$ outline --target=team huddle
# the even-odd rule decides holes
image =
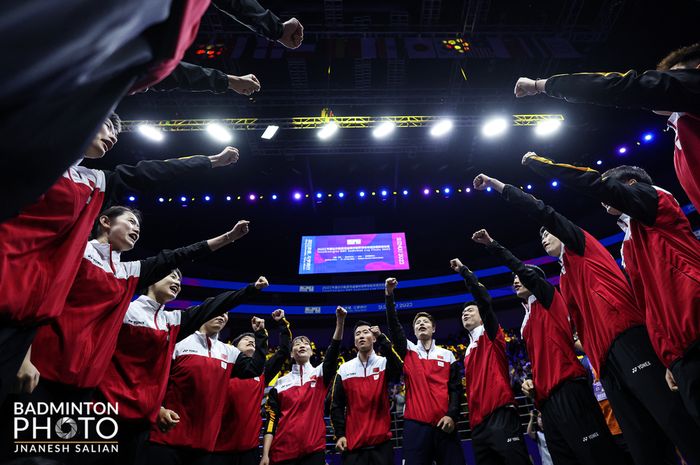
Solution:
[[[250,329],[226,343],[218,338],[232,308],[253,298],[270,284],[263,275],[243,289],[224,292],[182,311],[164,308],[182,291],[182,268],[244,238],[252,228],[244,219],[222,234],[137,261],[121,261],[121,254],[135,248],[143,222],[139,211],[119,204],[127,193],[155,191],[161,182],[199,176],[237,163],[239,151],[229,146],[216,155],[145,161],[107,171],[72,164],[40,198],[0,224],[0,388],[3,460],[14,460],[12,406],[17,403],[103,402],[118,405],[119,453],[97,457],[43,456],[67,463],[280,465],[325,465],[327,398],[336,447],[346,465],[388,465],[394,463],[388,385],[403,378],[406,388],[402,453],[405,465],[464,465],[466,461],[455,424],[467,413],[476,464],[530,464],[509,376],[505,337],[487,290],[460,258],[451,259],[448,266],[463,277],[472,298],[457,315],[468,335],[463,371],[452,352],[435,344],[436,323],[432,314],[420,311],[412,320],[415,342],[407,337],[396,310],[397,278],[385,279],[386,335],[376,322],[355,321],[352,331],[357,357],[338,365],[347,311],[338,306],[334,331],[321,364],[312,366],[313,342],[306,336],[294,334],[282,308],[274,311],[268,320],[253,316]],[[604,172],[556,162],[529,151],[520,164],[602,203],[624,231],[621,266],[599,240],[550,206],[517,187],[481,173],[472,181],[475,191],[496,190],[510,209],[525,213],[540,226],[540,242],[548,255],[559,260],[561,273],[556,287],[539,267],[524,263],[481,228],[471,237],[513,272],[513,287],[525,310],[521,330],[532,366],[532,378],[522,385],[541,413],[553,464],[624,464],[623,452],[613,439],[576,354],[585,353],[604,388],[635,465],[674,464],[680,455],[689,464],[700,465],[700,248],[687,217],[673,195],[657,186],[643,168],[623,165]],[[519,79],[515,88],[517,98],[542,93],[569,101],[649,109],[668,115],[676,134],[674,160],[679,181],[697,209],[700,205],[700,43],[671,53],[654,72],[557,75],[545,80]],[[122,121],[113,112],[99,129],[83,155],[89,159],[101,158],[116,144]],[[268,355],[268,322],[279,332],[279,349]],[[291,372],[281,373],[291,356]],[[32,453],[39,464],[44,453]]]

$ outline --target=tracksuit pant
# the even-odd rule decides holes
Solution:
[[[674,363],[671,369],[678,388],[680,396],[686,408],[695,421],[700,425],[700,341],[698,341],[681,359]]]
[[[136,465],[209,465],[210,461],[210,455],[207,451],[187,448],[176,447],[155,443],[149,441],[142,450],[143,451],[137,458]]]
[[[405,419],[403,434],[403,453],[405,465],[430,465],[434,462],[438,465],[466,465],[460,441],[456,430],[449,434],[432,425],[412,420]]]
[[[280,462],[275,462],[271,465],[326,465],[325,456],[325,451],[320,451],[309,454],[303,456],[295,459],[287,460]]]
[[[256,448],[241,452],[229,452],[225,453],[221,452],[211,454],[210,457],[209,465],[259,465],[260,461],[260,450],[256,446]]]
[[[512,406],[504,406],[495,410],[480,423],[472,428],[472,444],[477,465],[530,465],[531,463],[521,431],[521,422],[516,408]]]
[[[394,465],[394,457],[393,448],[390,440],[389,440],[377,445],[344,452],[342,455],[342,465]]]
[[[16,375],[36,334],[38,326],[16,326],[4,324],[0,329],[0,405],[4,402],[8,394],[12,392],[15,387],[16,379]]]

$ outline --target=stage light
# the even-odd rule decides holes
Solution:
[[[449,119],[442,119],[435,123],[430,130],[430,135],[434,137],[440,137],[445,135],[451,131],[453,127],[453,122]]]
[[[408,190],[403,190],[403,192],[402,192],[404,196],[407,196],[408,194]]]
[[[163,197],[159,197],[158,200],[159,203],[164,203],[165,199]]]
[[[557,188],[559,184],[557,180],[553,180],[551,183],[551,185],[553,188]]]
[[[320,139],[325,140],[329,139],[331,137],[338,131],[339,127],[335,122],[332,121],[327,123],[319,130],[317,134]]]
[[[428,195],[430,194],[430,190],[427,188],[426,187],[423,191],[423,194],[427,196]]]
[[[302,194],[298,192],[296,192],[293,194],[293,198],[296,200],[300,200],[302,198]]]
[[[256,200],[256,195],[254,194],[249,194],[249,196],[248,197],[250,201],[252,201]]]
[[[598,160],[596,163],[596,165],[600,166],[603,163],[602,160]]]
[[[180,198],[181,202],[186,202],[187,200],[188,199],[184,196],[181,196]]]
[[[385,121],[380,124],[372,131],[373,137],[380,139],[386,137],[393,132],[396,126],[393,121]]]
[[[446,194],[450,194],[451,190],[449,187],[445,187],[443,190],[444,193]]]
[[[487,187],[486,191],[489,192],[493,191],[492,190],[492,188],[491,187]]]
[[[204,200],[208,202],[209,200],[210,202],[211,198],[209,195],[205,195],[207,196],[204,196]]]
[[[138,129],[139,133],[148,139],[156,142],[160,142],[164,140],[164,133],[159,129],[149,124],[139,124]]]
[[[273,199],[271,200],[277,200],[278,196],[276,194],[272,194],[271,198]]]
[[[471,188],[467,187],[465,190],[466,193],[470,193],[471,192]]]
[[[618,153],[622,155],[626,153],[628,149],[624,146],[618,148]]]
[[[267,127],[261,136],[262,139],[270,140],[274,137],[279,128],[279,126],[275,125],[268,125]]]
[[[527,190],[532,190],[532,186],[533,185],[529,184],[526,186]]]
[[[130,202],[134,202],[136,200],[135,196],[131,195],[133,196],[129,196],[128,199]]]
[[[233,137],[229,130],[221,124],[217,123],[211,123],[207,125],[206,129],[210,136],[217,141],[226,143],[231,141]]]
[[[359,194],[360,197],[365,197],[365,195],[366,195],[364,191],[360,191]]]
[[[561,120],[553,119],[546,119],[538,122],[535,127],[534,131],[537,136],[544,137],[550,136],[559,130],[561,126]]]
[[[231,196],[226,196],[226,200],[229,201],[231,201]]]
[[[318,192],[320,193],[316,193],[316,197],[317,199],[321,199],[323,197],[322,193]]]
[[[650,132],[646,133],[645,133],[642,138],[644,142],[651,142],[654,138],[654,134]]]
[[[482,127],[482,136],[489,138],[495,137],[504,134],[508,127],[508,121],[504,118],[499,117],[487,120]]]
[[[388,194],[389,193],[385,190],[382,190],[381,192],[381,196],[386,197]]]

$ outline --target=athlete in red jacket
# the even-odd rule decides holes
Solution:
[[[313,367],[309,361],[312,354],[311,342],[304,336],[296,336],[292,342],[292,357],[294,361],[291,372],[279,378],[268,395],[265,409],[267,416],[264,429],[264,440],[261,465],[274,465],[282,463],[286,465],[325,465],[326,426],[323,414],[325,398],[337,371],[337,362],[347,311],[339,306],[336,310],[336,324],[334,334],[321,365]]]
[[[355,324],[354,333],[354,344],[358,352],[356,357],[342,364],[334,381],[332,391],[330,416],[336,439],[336,449],[342,453],[342,464],[347,465],[392,465],[394,461],[393,448],[390,441],[392,436],[390,429],[391,420],[389,408],[388,382],[398,382],[403,368],[403,362],[395,351],[386,335],[382,334],[379,328],[365,321],[360,321]],[[377,355],[374,351],[375,342],[379,347],[382,355]]]
[[[475,458],[477,465],[486,465],[496,463],[505,463],[511,465],[526,465],[530,463],[522,434],[520,421],[508,371],[505,336],[492,307],[490,295],[484,286],[480,284],[476,276],[458,259],[452,259],[449,266],[462,276],[474,299],[465,303],[461,315],[462,326],[470,333],[465,356],[464,365],[470,426]]]
[[[618,223],[626,233],[622,248],[623,265],[630,278],[637,301],[646,310],[646,322],[652,345],[667,369],[667,376],[674,389],[678,389],[688,410],[700,425],[700,244],[694,235],[689,222],[674,197],[666,191],[653,185],[651,177],[641,168],[626,166],[614,168],[601,175],[595,170],[556,163],[529,153],[522,162],[541,174],[561,176],[563,181],[601,201],[609,213],[619,217]]]
[[[176,344],[166,394],[162,405],[169,412],[164,421],[152,426],[149,441],[137,463],[173,465],[182,464],[208,464],[210,454],[214,449],[221,422],[229,378],[233,376],[248,379],[263,374],[267,344],[267,334],[263,319],[253,317],[251,322],[256,341],[256,348],[252,357],[243,354],[235,347],[218,340],[218,335],[228,321],[228,314],[224,313],[205,323],[199,330]]]
[[[227,312],[269,285],[266,278],[261,276],[255,283],[237,291],[229,291],[207,299],[202,303],[184,310],[165,310],[164,306],[177,297],[181,288],[182,273],[177,268],[168,276],[150,286],[144,294],[130,304],[127,312],[124,316],[116,347],[110,365],[98,387],[98,398],[119,406],[119,454],[115,458],[119,464],[133,464],[140,449],[146,441],[151,424],[157,420],[162,422],[166,413],[161,406],[166,390],[175,345],[199,329],[203,324],[217,316]],[[252,351],[247,356],[252,357]]]
[[[396,278],[388,278],[385,283],[385,296],[387,319],[390,336],[397,354],[404,360],[404,375],[406,387],[406,405],[404,413],[403,453],[405,465],[430,465],[434,461],[439,465],[464,465],[465,461],[456,427],[460,414],[460,407],[463,396],[460,370],[453,353],[437,345],[433,338],[436,328],[434,318],[426,312],[420,312],[414,317],[413,324],[414,333],[417,339],[417,344],[408,340],[399,320],[394,299],[394,291],[398,284]]]
[[[490,237],[486,229],[475,232],[472,238],[475,242],[482,244],[515,274],[513,286],[518,297],[524,301],[523,306],[525,313],[521,331],[532,366],[532,380],[523,384],[524,392],[526,383],[531,386],[530,392],[525,392],[533,397],[547,427],[545,433],[547,445],[555,463],[562,463],[598,465],[604,463],[624,463],[623,456],[614,441],[587,381],[586,372],[576,355],[568,310],[563,297],[557,288],[547,280],[544,271],[537,266],[524,264],[508,250]]]
[[[524,78],[518,80],[515,89],[516,98],[541,93],[575,103],[589,103],[626,108],[638,108],[652,110],[657,114],[669,116],[668,126],[674,129],[676,135],[674,147],[674,166],[679,181],[696,209],[700,210],[700,42],[674,51],[659,63],[656,70],[647,71],[640,74],[633,70],[623,73],[614,72],[602,73],[582,73],[555,75],[547,79],[535,80]]]
[[[210,465],[258,465],[260,461],[260,434],[262,427],[261,407],[265,389],[278,374],[291,354],[291,334],[289,322],[285,319],[284,310],[278,309],[272,313],[272,317],[279,327],[279,348],[265,363],[265,369],[261,376],[246,379],[231,378],[228,383],[225,403],[220,430],[216,442],[215,451],[210,458]],[[242,333],[231,342],[244,354],[251,356],[256,349],[256,341],[254,333]]]

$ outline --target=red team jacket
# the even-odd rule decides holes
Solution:
[[[277,351],[265,363],[265,368],[262,375],[247,379],[235,378],[230,378],[226,392],[225,404],[218,436],[216,441],[215,452],[245,452],[259,447],[262,424],[262,418],[260,414],[265,388],[270,381],[279,373],[285,361],[289,359],[291,348],[291,334],[288,321],[283,320],[280,325],[280,345]]]
[[[294,364],[290,373],[278,379],[268,396],[266,407],[267,419],[264,433],[274,435],[270,451],[270,459],[272,464],[301,457],[316,452],[325,450],[326,427],[323,415],[324,411],[324,403],[329,386],[337,371],[337,359],[339,351],[339,341],[332,340],[322,365],[314,367],[308,362],[303,366]]]
[[[564,245],[560,261],[562,265],[560,281],[561,292],[570,315],[573,320],[581,342],[597,373],[602,373],[606,357],[612,343],[620,334],[632,327],[644,325],[644,314],[637,304],[627,279],[607,249],[591,235],[539,200],[511,185],[506,185],[502,195],[509,202],[521,208],[542,223],[549,232],[560,239]],[[536,156],[535,160],[544,160]],[[535,165],[534,160],[529,166]]]
[[[331,405],[331,421],[337,438],[345,436],[347,440],[347,446],[350,451],[383,443],[391,439],[388,380],[396,380],[400,377],[402,366],[400,358],[392,349],[391,344],[385,336],[381,335],[377,342],[386,357],[377,355],[373,350],[366,364],[357,357],[341,365],[333,385]]]
[[[74,166],[68,169],[54,185],[33,204],[24,209],[18,216],[0,224],[0,277],[11,276],[13,279],[0,279],[0,320],[13,324],[31,325],[47,321],[60,315],[64,308],[68,294],[75,279],[85,252],[85,246],[94,223],[102,209],[117,202],[127,192],[137,192],[157,187],[159,181],[167,180],[184,173],[196,174],[199,170],[212,168],[208,157],[198,156],[177,160],[141,162],[134,166],[120,165],[111,171],[90,169],[82,166]]]
[[[673,113],[668,121],[668,125],[673,128],[675,132],[674,151],[674,165],[677,176],[680,183],[689,198],[697,210],[700,211],[700,114],[684,113]]]
[[[178,249],[161,251],[159,255],[138,261],[120,262],[120,254],[111,250],[111,246],[93,240],[87,243],[77,276],[69,293],[63,312],[49,324],[43,326],[37,331],[32,350],[32,361],[45,379],[80,388],[93,388],[98,386],[109,366],[116,347],[119,333],[131,299],[138,287],[145,288],[161,279],[184,262],[204,256],[211,252],[206,241]]]
[[[119,416],[123,419],[156,421],[165,393],[175,344],[199,329],[201,325],[213,318],[228,311],[247,296],[255,293],[255,287],[251,285],[239,291],[230,291],[208,299],[201,304],[184,310],[165,310],[163,305],[144,295],[131,303],[124,317],[118,337],[117,345],[106,373],[99,385],[99,389],[103,397],[111,403],[119,403]]]
[[[247,357],[235,347],[221,342],[216,336],[210,337],[198,331],[184,339],[176,345],[166,393],[163,403],[165,408],[175,411],[180,417],[180,421],[173,429],[164,433],[154,425],[150,433],[150,441],[155,443],[210,452],[214,449],[221,422],[228,381],[231,376],[250,378],[261,375],[263,370],[267,335],[264,331],[256,333],[256,351],[253,357]]]
[[[699,339],[700,331],[700,248],[687,219],[673,196],[667,192],[643,182],[631,185],[609,178],[603,180],[598,172],[594,169],[557,164],[545,159],[536,159],[532,165],[536,169],[548,172],[554,172],[573,186],[626,214],[620,218],[625,235],[622,248],[623,263],[632,283],[637,302],[646,312],[646,324],[652,345],[662,362],[668,367],[681,357]]]

